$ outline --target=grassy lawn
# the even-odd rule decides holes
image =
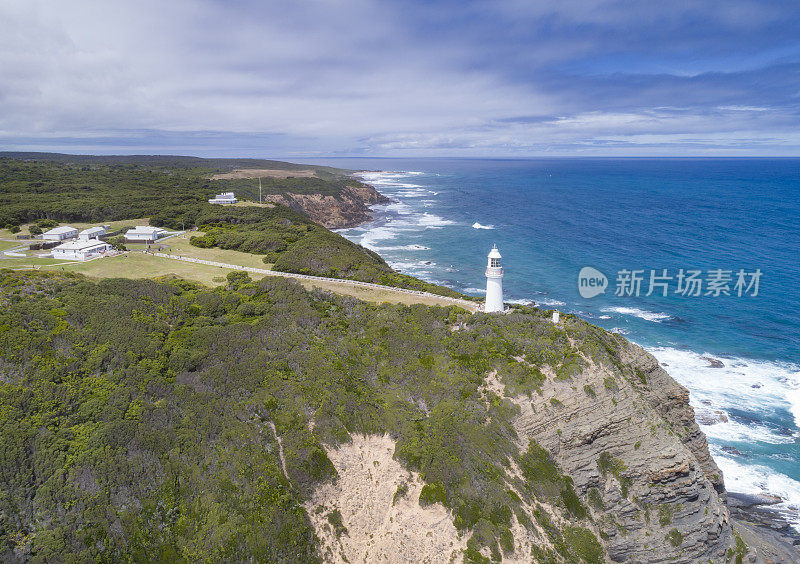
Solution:
[[[256,201],[250,200],[240,200],[235,204],[231,204],[232,206],[243,207],[251,206],[258,207],[262,207],[271,208],[275,205],[271,203],[260,203]]]
[[[24,244],[26,244],[25,241],[14,241],[0,240],[0,251],[4,251],[18,246]]]
[[[192,246],[189,241],[190,237],[203,235],[203,232],[192,232],[182,236],[177,236],[169,238],[158,244],[150,246],[155,250],[163,246],[163,252],[168,253],[237,265],[265,269],[271,269],[271,265],[262,262],[262,256],[238,251],[213,248],[206,249]],[[136,246],[125,244],[128,248],[132,249]]]
[[[93,278],[152,278],[171,275],[210,286],[216,286],[226,283],[226,276],[233,269],[222,268],[167,259],[141,253],[130,253],[123,255],[99,259],[83,263],[68,263],[51,259],[12,259],[0,261],[0,268],[17,268],[37,266],[47,270],[61,270],[81,273]],[[312,281],[298,280],[307,289],[317,288],[343,295],[351,296],[361,300],[376,303],[388,302],[392,303],[437,305],[448,306],[449,302],[435,297],[421,296],[390,291],[359,287],[333,281]],[[261,279],[260,275],[250,275],[254,279]]]
[[[24,268],[28,268],[43,267],[53,265],[59,265],[64,263],[65,261],[56,259],[46,258],[24,257],[26,258],[6,258],[0,259],[0,269],[5,268],[15,269]]]
[[[232,269],[227,269],[166,259],[140,253],[130,253],[122,255],[103,258],[83,263],[66,264],[60,267],[56,266],[47,269],[78,272],[94,278],[152,278],[168,275],[173,275],[210,286],[218,285],[224,283],[226,275]]]
[[[354,297],[363,301],[378,303],[388,302],[391,303],[398,303],[407,305],[416,304],[448,306],[453,305],[451,302],[437,297],[423,296],[398,292],[353,286],[343,283],[324,281],[325,282],[317,281],[297,280],[307,289],[317,288],[335,293]]]

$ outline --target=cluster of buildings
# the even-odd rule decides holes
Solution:
[[[63,242],[52,249],[52,258],[83,261],[103,255],[112,249],[112,245],[100,239],[108,233],[109,226],[95,226],[80,231],[76,228],[69,226],[58,226],[42,234],[42,238],[46,241]],[[145,226],[137,226],[125,232],[125,240],[131,242],[138,242],[151,243],[166,235],[166,230],[157,227]]]
[[[106,234],[108,226],[97,226],[80,231],[76,228],[69,226],[58,226],[42,234],[42,238],[47,241],[67,241],[51,249],[53,258],[71,260],[86,260],[103,254],[112,249],[110,244],[100,240],[101,236]]]

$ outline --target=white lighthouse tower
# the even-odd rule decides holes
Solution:
[[[502,285],[503,271],[501,264],[501,256],[495,244],[488,255],[488,261],[486,270],[487,286],[486,297],[484,309],[485,312],[501,312],[504,310]]]

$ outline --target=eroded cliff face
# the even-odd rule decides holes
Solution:
[[[393,457],[396,444],[390,437],[375,435],[355,435],[350,442],[338,448],[328,450],[328,454],[338,473],[338,480],[318,488],[306,507],[321,543],[320,550],[325,561],[348,562],[436,562],[459,561],[467,539],[459,534],[448,511],[440,503],[421,508],[419,501],[420,493],[424,483],[418,473],[406,470]]]
[[[304,213],[314,221],[330,229],[335,229],[353,227],[370,220],[369,206],[380,203],[385,203],[389,200],[372,187],[361,183],[353,183],[346,186],[338,197],[319,194],[274,194],[264,196],[264,200],[285,205],[297,211]]]
[[[709,455],[706,440],[695,422],[687,391],[664,372],[653,357],[640,348],[620,339],[620,357],[636,376],[630,379],[622,378],[608,365],[599,365],[584,356],[587,366],[570,380],[549,379],[541,396],[512,398],[522,411],[514,424],[521,439],[532,438],[550,451],[566,474],[572,478],[579,495],[587,500],[610,559],[614,561],[641,562],[691,562],[724,559],[726,551],[735,542],[723,496],[724,489],[721,473]]]
[[[532,439],[552,455],[590,512],[579,524],[599,537],[604,550],[603,560],[621,562],[726,562],[737,542],[725,503],[722,476],[708,452],[706,440],[696,424],[686,389],[675,382],[646,351],[619,337],[613,363],[598,362],[581,351],[582,342],[573,342],[574,350],[582,360],[582,369],[567,378],[546,367],[541,393],[509,395],[498,371],[487,373],[481,392],[487,402],[500,395],[518,408],[513,422],[521,454]],[[423,478],[404,468],[390,456],[395,443],[388,437],[353,437],[353,442],[327,451],[341,478],[319,488],[307,507],[322,545],[325,561],[419,561],[438,562],[461,561],[469,531],[456,531],[452,515],[441,503],[422,509],[418,501]],[[579,523],[559,505],[539,501],[521,504],[527,520],[512,517],[513,550],[503,552],[504,562],[567,561],[557,554],[557,541],[548,526],[564,531]],[[510,459],[504,471],[509,489],[517,492],[522,475],[516,460]],[[341,528],[331,522],[331,513],[341,516]],[[401,483],[406,489],[399,499],[392,498]],[[521,355],[512,361],[525,365],[530,361]],[[486,546],[479,551],[485,558],[492,555]]]

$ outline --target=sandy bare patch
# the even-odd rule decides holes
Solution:
[[[417,474],[407,470],[393,458],[395,443],[389,436],[353,436],[351,443],[328,451],[328,455],[339,473],[337,483],[328,483],[318,488],[306,506],[317,534],[321,540],[321,551],[326,562],[421,562],[440,563],[460,561],[467,537],[460,538],[448,511],[439,503],[422,509],[418,502],[423,483]],[[347,530],[337,535],[328,517],[334,510],[340,511],[342,524]],[[400,484],[406,484],[407,493],[393,500]]]
[[[313,177],[317,174],[312,170],[291,170],[269,169],[240,169],[227,173],[215,174],[210,179],[240,179],[264,177],[280,178],[299,177]]]

